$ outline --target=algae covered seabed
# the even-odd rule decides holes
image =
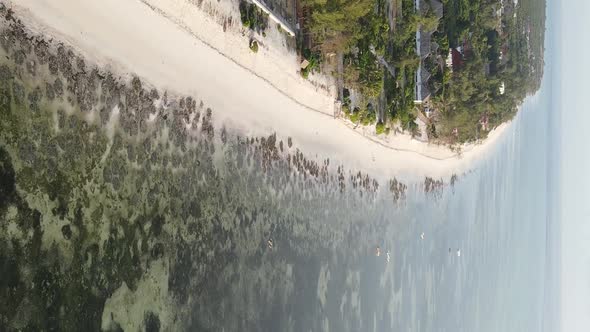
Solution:
[[[325,160],[308,159],[288,140],[271,137],[244,137],[225,128],[215,128],[212,119],[216,112],[194,96],[176,96],[150,88],[138,78],[124,79],[90,64],[65,45],[28,32],[7,8],[1,7],[0,36],[0,330],[117,330],[301,331],[326,327],[338,330],[357,330],[361,323],[360,266],[374,261],[383,270],[384,257],[374,258],[374,248],[385,239],[387,226],[394,224],[378,206],[401,207],[407,187],[396,180],[383,184]],[[362,310],[377,310],[367,304]],[[272,238],[272,249],[266,244]]]

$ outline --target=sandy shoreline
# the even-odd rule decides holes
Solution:
[[[195,96],[214,110],[216,124],[231,127],[251,135],[264,135],[274,132],[280,137],[291,136],[298,147],[311,157],[315,155],[340,161],[350,167],[369,172],[375,176],[411,178],[427,176],[446,177],[466,171],[489,150],[508,125],[503,125],[491,133],[484,144],[464,146],[461,158],[447,148],[423,143],[402,135],[379,138],[361,130],[353,130],[342,121],[333,119],[333,96],[326,91],[315,87],[298,76],[296,57],[279,48],[265,47],[257,54],[251,53],[246,42],[250,37],[241,35],[238,25],[223,33],[223,27],[209,19],[197,8],[182,0],[159,1],[157,10],[145,3],[156,3],[151,0],[104,0],[99,2],[87,0],[21,0],[8,3],[29,28],[58,39],[73,47],[92,62],[124,75],[133,73],[157,88]],[[274,36],[268,40],[281,40]]]

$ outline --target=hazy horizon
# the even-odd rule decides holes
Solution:
[[[590,74],[590,65],[587,59],[590,49],[588,42],[581,42],[580,36],[590,33],[590,23],[586,15],[590,10],[590,2],[582,0],[569,0],[560,3],[559,13],[560,19],[556,26],[560,33],[556,34],[557,38],[556,52],[559,57],[555,69],[558,76],[554,83],[558,86],[557,102],[562,112],[560,120],[561,132],[560,182],[562,186],[560,198],[561,206],[559,215],[562,226],[561,243],[562,249],[561,260],[561,330],[565,332],[582,332],[590,329],[590,245],[590,177],[588,173],[590,166],[588,123],[590,123],[590,114],[588,104],[588,78]]]

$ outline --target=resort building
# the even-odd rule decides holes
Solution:
[[[416,73],[415,82],[415,104],[422,104],[430,98],[431,94],[428,84],[431,75],[425,67],[424,62],[432,53],[438,51],[438,45],[432,41],[432,35],[435,31],[427,31],[421,26],[416,32],[416,52],[420,59],[419,67]],[[439,20],[443,17],[443,3],[439,0],[414,0],[415,12],[425,16],[428,12],[432,12]]]

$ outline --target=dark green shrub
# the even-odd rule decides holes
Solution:
[[[255,5],[246,1],[240,1],[239,8],[241,21],[244,27],[248,28],[261,34],[265,36],[264,30],[268,27],[268,15],[261,10]]]
[[[251,50],[255,53],[259,52],[258,51],[259,46],[257,41],[255,40],[251,40],[249,46]]]

